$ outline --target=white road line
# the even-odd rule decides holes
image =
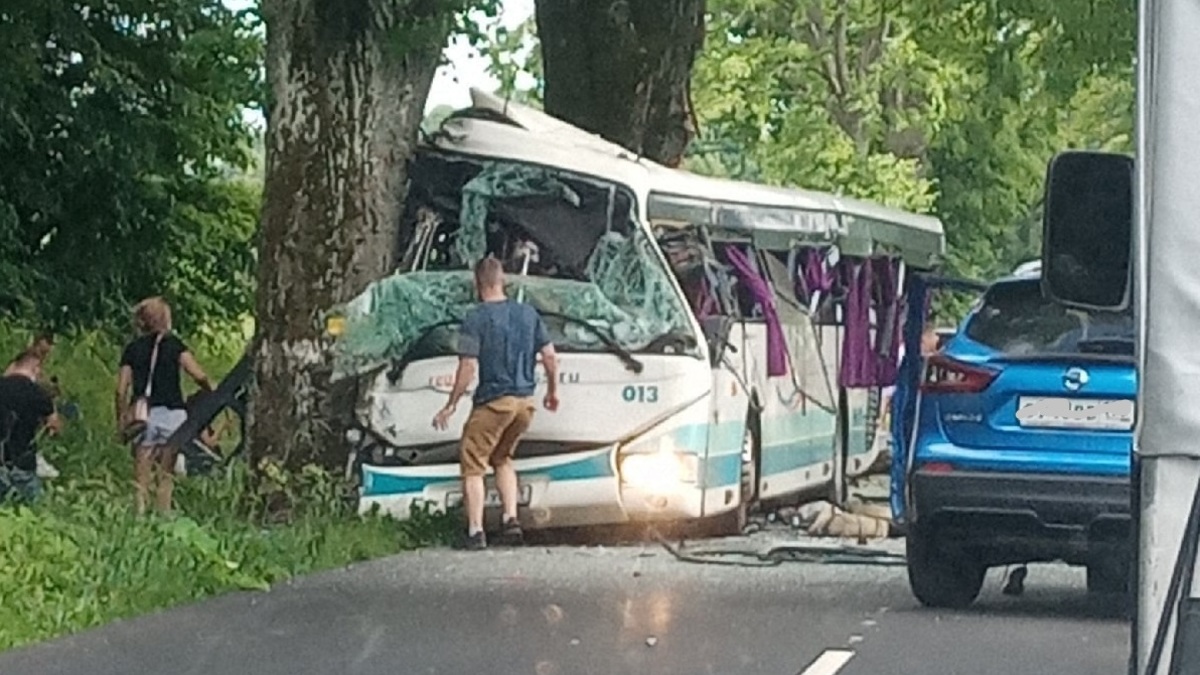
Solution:
[[[849,650],[826,650],[806,668],[798,674],[801,675],[835,675],[854,657],[854,652]]]

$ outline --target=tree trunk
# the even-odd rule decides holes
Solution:
[[[705,0],[537,0],[536,19],[543,57],[545,82],[544,103],[547,112],[641,155],[670,166],[678,166],[695,131],[690,100],[690,81],[693,62],[704,40]]]
[[[267,118],[265,189],[259,247],[254,356],[256,383],[250,408],[249,451],[255,464],[267,457],[293,469],[312,462],[330,468],[345,465],[345,452],[329,386],[329,350],[324,338],[323,312],[363,291],[365,285],[390,271],[406,185],[406,162],[414,150],[424,105],[451,22],[450,3],[403,0],[262,0],[269,37],[266,62],[270,101]]]

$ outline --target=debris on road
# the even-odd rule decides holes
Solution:
[[[707,541],[702,547],[686,548],[683,542],[674,545],[653,528],[648,534],[679,562],[715,565],[749,567],[774,567],[786,562],[804,562],[820,564],[903,566],[907,563],[904,555],[880,546],[845,545],[840,543],[828,544],[811,541],[782,540],[778,538],[760,539],[758,546],[753,539],[735,538],[723,541]]]
[[[888,539],[893,533],[890,507],[887,502],[888,485],[886,477],[869,476],[860,478],[853,495],[847,501],[844,508],[827,501],[815,502],[798,506],[781,506],[760,516],[745,530],[747,534],[760,531],[767,527],[784,524],[795,530],[802,530],[811,537],[837,537],[857,540],[860,545],[870,540]]]

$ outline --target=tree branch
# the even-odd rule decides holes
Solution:
[[[836,69],[836,75],[843,98],[850,91],[847,58],[847,26],[848,0],[838,0],[838,10],[834,20],[833,29],[833,37],[834,47],[833,56]]]
[[[857,70],[860,77],[864,77],[871,66],[875,64],[882,56],[885,42],[889,38],[892,25],[892,18],[889,11],[886,7],[881,9],[880,20],[874,29],[870,32],[861,49],[859,55]]]
[[[818,58],[822,67],[822,77],[828,85],[832,96],[840,100],[844,97],[845,91],[838,77],[836,64],[828,49],[828,43],[823,13],[819,5],[814,3],[807,8],[806,15],[807,24],[800,34],[800,38],[814,53]]]

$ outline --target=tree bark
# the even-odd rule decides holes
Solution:
[[[266,457],[294,469],[312,462],[330,468],[344,465],[345,451],[328,384],[329,350],[324,338],[323,312],[359,293],[369,283],[391,270],[406,184],[406,162],[413,151],[424,106],[441,51],[450,31],[452,10],[439,0],[262,0],[268,40],[266,64],[270,99],[267,119],[265,188],[259,247],[254,355],[256,383],[250,406],[249,450],[256,465]]]
[[[693,63],[704,39],[705,0],[537,0],[536,21],[542,51],[545,82],[544,103],[547,112],[641,155],[670,166],[677,166],[696,131],[690,101],[690,81]]]

